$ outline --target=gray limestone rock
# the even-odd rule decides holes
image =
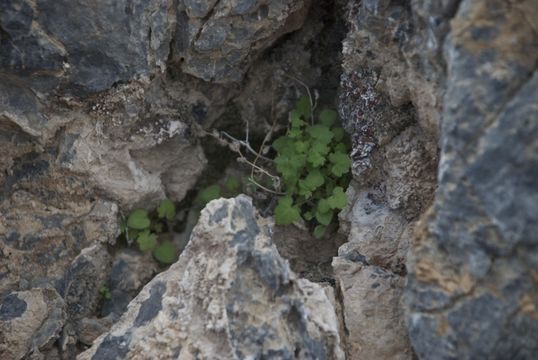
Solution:
[[[175,264],[152,280],[131,303],[127,311],[108,333],[100,337],[89,350],[79,355],[78,359],[130,358],[141,359],[158,355],[163,359],[196,357],[200,359],[284,358],[317,359],[342,359],[337,318],[333,307],[323,288],[306,280],[298,279],[278,253],[270,238],[270,228],[263,219],[258,218],[249,198],[240,196],[229,200],[220,199],[210,202],[203,211],[189,243]]]

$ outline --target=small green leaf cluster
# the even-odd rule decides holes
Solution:
[[[346,206],[347,198],[344,189],[348,186],[350,179],[349,175],[351,160],[348,154],[349,148],[345,140],[344,130],[337,125],[337,112],[330,110],[324,110],[319,113],[317,122],[314,122],[314,115],[308,98],[302,96],[297,102],[295,107],[290,113],[290,125],[286,134],[276,139],[272,145],[277,154],[274,160],[277,170],[280,174],[286,195],[280,198],[275,209],[275,223],[281,225],[290,224],[302,218],[314,227],[313,233],[317,237],[321,237],[325,234],[327,227],[334,219],[337,212]]]
[[[141,208],[133,210],[129,215],[126,221],[122,225],[121,231],[129,239],[134,239],[142,252],[151,251],[155,259],[164,264],[169,264],[174,262],[177,258],[177,250],[174,244],[169,241],[158,242],[158,234],[163,232],[166,225],[175,218],[176,212],[175,204],[170,199],[163,199],[160,203],[155,212],[151,213],[146,210]]]
[[[223,185],[217,184],[213,184],[203,189],[198,193],[197,198],[197,203],[202,206],[204,206],[212,200],[217,199],[221,197],[232,197],[236,196],[240,194],[242,189],[242,183],[239,178],[232,176],[228,176],[224,181]]]
[[[106,300],[110,300],[112,297],[111,293],[108,287],[106,286],[101,286],[99,290],[99,293],[102,298]]]

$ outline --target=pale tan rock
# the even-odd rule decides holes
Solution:
[[[413,358],[413,353],[409,346],[403,314],[403,309],[400,302],[405,282],[404,278],[376,266],[370,266],[340,258],[334,258],[333,265],[337,281],[337,286],[341,296],[343,312],[343,320],[347,335],[346,340],[346,352],[349,360],[372,359],[405,360]]]
[[[62,328],[66,317],[64,301],[54,289],[34,289],[27,291],[13,292],[3,297],[0,303],[0,358],[18,360],[31,353],[39,354],[39,350],[57,339]]]
[[[333,306],[322,287],[303,279],[298,279],[278,253],[271,241],[269,227],[266,221],[258,221],[250,199],[244,196],[227,200],[221,199],[210,202],[203,211],[189,243],[175,264],[152,280],[130,304],[127,311],[108,333],[101,336],[89,350],[79,355],[78,360],[107,358],[138,359],[156,358],[165,359],[236,359],[253,358],[344,359],[338,329],[339,325]]]

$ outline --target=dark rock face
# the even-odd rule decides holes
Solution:
[[[53,164],[50,153],[40,154],[33,153],[26,156],[11,168],[12,174],[5,178],[0,207],[0,295],[16,290],[29,290],[35,287],[52,287],[62,294],[65,287],[65,275],[75,257],[85,248],[95,243],[115,242],[118,226],[114,218],[118,211],[118,205],[101,199],[92,199],[92,187],[78,175],[62,173]]]
[[[0,25],[2,29],[2,41],[0,45],[0,63],[2,70],[28,77],[34,87],[46,92],[63,83],[68,83],[68,87],[80,94],[105,90],[117,82],[130,80],[135,77],[149,76],[165,64],[168,54],[173,18],[167,14],[173,5],[173,1],[163,1],[141,0],[115,2],[113,7],[106,1],[89,2],[81,1],[36,1],[19,0],[0,3]]]
[[[530,359],[538,355],[538,342],[533,334],[538,332],[537,254],[536,247],[538,192],[536,186],[538,163],[537,149],[538,113],[535,104],[538,93],[536,27],[529,19],[538,14],[536,2],[524,1],[512,6],[500,1],[461,1],[459,9],[451,21],[451,30],[446,40],[444,50],[448,68],[442,120],[439,191],[432,209],[421,225],[413,245],[413,255],[409,265],[410,276],[407,291],[410,336],[417,354],[424,358],[448,359],[505,358]]]
[[[136,296],[141,289],[158,271],[158,265],[152,258],[151,254],[144,254],[135,249],[122,249],[116,253],[112,265],[107,281],[104,283],[109,289],[111,293],[111,300],[104,299],[101,311],[101,316],[112,316],[116,318],[122,315],[130,301]]]
[[[284,34],[298,29],[302,26],[310,0],[280,0],[265,2],[251,0],[243,1],[219,1],[215,0],[195,1],[187,0],[181,2],[178,8],[179,14],[173,56],[181,67],[182,71],[202,79],[218,83],[227,83],[241,80],[248,69],[248,65],[263,49],[268,47],[277,39]]]

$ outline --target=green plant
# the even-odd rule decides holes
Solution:
[[[158,234],[162,232],[165,226],[169,229],[170,225],[169,222],[175,218],[176,212],[175,204],[170,199],[163,199],[156,210],[151,213],[144,209],[139,208],[132,211],[122,225],[121,230],[128,240],[135,240],[138,246],[141,251],[151,251],[155,259],[164,264],[169,264],[174,262],[177,258],[177,250],[173,243],[166,241],[158,242]]]
[[[311,103],[308,98],[303,96],[297,102],[294,109],[290,113],[290,125],[285,135],[276,139],[272,145],[277,154],[274,160],[277,170],[280,175],[285,195],[280,198],[275,209],[275,222],[279,225],[288,225],[298,220],[302,217],[313,226],[313,234],[317,237],[323,236],[327,228],[334,218],[336,213],[346,205],[347,199],[344,189],[348,186],[350,179],[349,175],[351,160],[348,154],[349,148],[344,138],[344,130],[336,125],[337,115],[335,111],[329,110],[320,111],[316,123]]]
[[[204,206],[212,200],[222,197],[232,197],[236,196],[241,193],[242,183],[238,178],[233,176],[228,176],[224,181],[224,185],[217,184],[213,184],[203,189],[198,193],[197,198],[197,203],[202,206]]]
[[[101,286],[99,290],[99,293],[102,298],[106,300],[110,300],[112,297],[111,293],[108,287],[106,286]]]
[[[347,197],[344,191],[349,184],[351,160],[348,154],[350,149],[343,129],[337,125],[337,112],[326,109],[317,114],[317,122],[315,111],[316,106],[309,88],[300,80],[290,77],[304,87],[308,95],[299,98],[289,116],[289,124],[286,134],[272,142],[272,146],[268,145],[276,132],[280,129],[277,119],[273,117],[273,122],[258,149],[254,149],[249,140],[249,125],[247,120],[244,140],[238,139],[224,131],[214,129],[210,131],[195,125],[195,132],[200,136],[209,136],[217,140],[220,145],[225,146],[238,155],[238,162],[250,166],[251,172],[244,189],[255,198],[264,201],[269,197],[256,194],[261,190],[271,198],[279,197],[278,203],[274,211],[276,225],[285,225],[293,223],[302,217],[310,227],[316,237],[322,237],[335,218],[335,214],[347,205]],[[204,204],[213,199],[221,196],[222,187],[213,185],[199,192],[199,202]],[[277,152],[273,160],[270,155],[271,147]],[[275,169],[279,175],[274,174]]]

